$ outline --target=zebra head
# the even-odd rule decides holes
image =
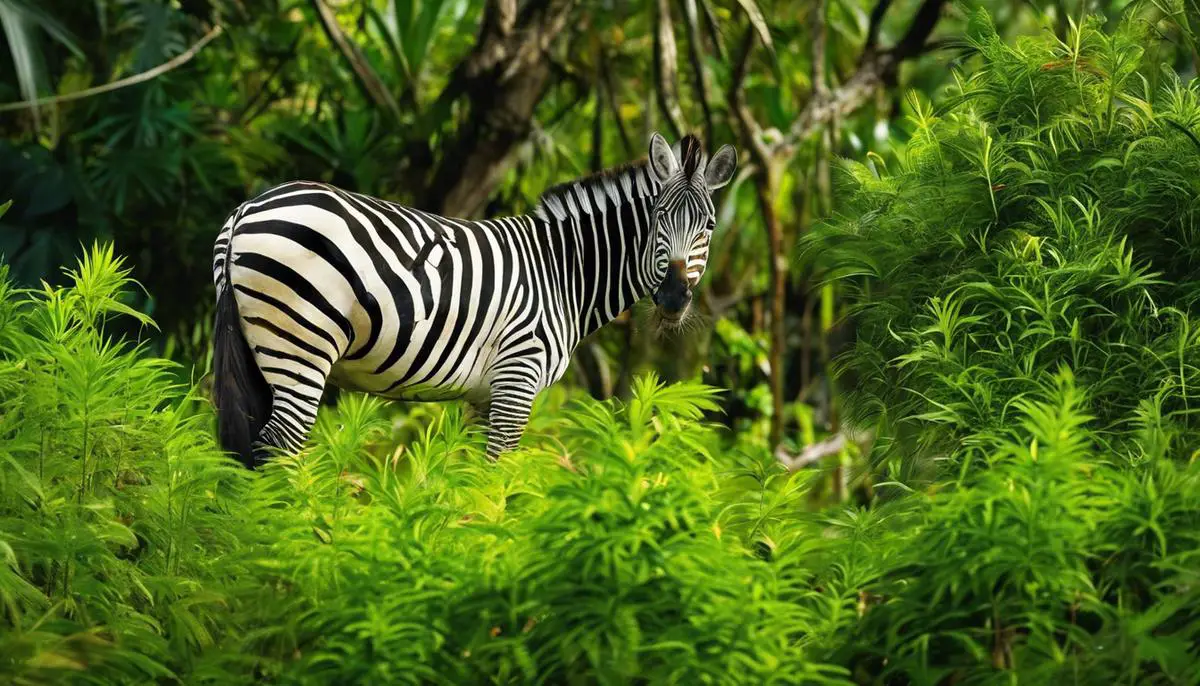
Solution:
[[[680,324],[688,310],[694,290],[704,272],[708,256],[711,237],[715,226],[715,209],[711,197],[713,191],[726,185],[732,177],[737,165],[737,156],[733,146],[725,145],[708,160],[696,136],[686,135],[673,150],[659,133],[654,133],[650,143],[649,167],[661,186],[654,208],[654,276],[659,280],[652,293],[659,317],[667,324]]]

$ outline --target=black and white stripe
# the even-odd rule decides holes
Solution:
[[[736,161],[728,145],[713,158],[720,173],[715,176],[693,137],[686,137],[673,153],[656,133],[649,164],[636,164],[560,186],[545,193],[535,214],[483,221],[446,218],[316,182],[283,183],[240,206],[225,224],[214,245],[214,279],[218,294],[232,293],[241,333],[269,391],[269,412],[258,425],[255,462],[261,461],[269,448],[298,451],[312,427],[325,383],[405,401],[466,398],[488,419],[488,455],[493,458],[517,445],[536,393],[563,376],[577,342],[665,283],[671,262],[684,262],[689,292],[702,275],[714,216],[710,190],[727,182]]]

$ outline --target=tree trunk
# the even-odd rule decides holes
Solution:
[[[769,381],[772,397],[772,413],[770,431],[770,442],[773,447],[778,445],[782,439],[784,404],[783,388],[784,374],[784,352],[786,344],[784,320],[785,312],[787,265],[783,244],[782,227],[774,204],[779,193],[779,168],[773,162],[767,164],[760,172],[756,186],[757,196],[768,237],[768,274],[769,284],[768,299],[769,355]]]
[[[576,0],[535,0],[528,2],[518,11],[516,0],[491,0],[487,6],[475,49],[458,65],[433,110],[439,113],[449,113],[454,100],[464,96],[468,105],[468,115],[455,136],[444,145],[442,157],[420,202],[422,207],[448,216],[471,217],[479,215],[507,170],[509,154],[533,131],[534,111],[551,84],[550,46],[562,33]]]
[[[520,71],[500,89],[484,83],[470,93],[472,117],[460,130],[458,137],[444,149],[442,162],[422,202],[431,211],[452,217],[475,217],[481,212],[507,170],[509,153],[529,136],[532,129],[533,114],[545,91],[550,71],[547,63],[534,63]]]

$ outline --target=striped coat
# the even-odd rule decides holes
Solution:
[[[221,442],[253,468],[275,449],[298,451],[311,429],[325,384],[395,399],[424,401],[466,398],[488,422],[488,455],[493,458],[517,445],[536,394],[563,376],[577,342],[652,292],[666,321],[678,321],[686,311],[691,291],[702,273],[713,219],[711,190],[727,182],[737,161],[728,145],[708,162],[694,137],[686,137],[674,151],[656,134],[649,160],[559,186],[543,194],[535,214],[482,221],[450,219],[320,183],[296,182],[279,185],[240,206],[226,221],[213,247],[217,308],[214,348],[214,384]]]

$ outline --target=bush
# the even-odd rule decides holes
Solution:
[[[1015,423],[1015,400],[1052,390],[1061,364],[1071,368],[1095,437],[1116,457],[1129,462],[1188,458],[1200,443],[1200,327],[1195,315],[1200,289],[1200,83],[1183,84],[1168,70],[1155,90],[1144,74],[1158,65],[1142,64],[1142,36],[1131,25],[1109,37],[1089,23],[1073,31],[1065,43],[1040,38],[1004,45],[981,12],[972,21],[971,43],[983,66],[961,83],[937,115],[931,106],[910,97],[914,131],[893,172],[846,161],[841,217],[814,231],[805,247],[817,251],[828,276],[854,290],[857,343],[840,361],[851,392],[849,409],[857,424],[877,424],[885,455],[912,469],[932,456],[957,469],[978,465]]]
[[[1107,36],[1093,22],[1073,29],[1065,43],[1039,37],[1005,46],[981,12],[971,22],[970,45],[982,63],[938,109],[911,97],[913,138],[895,160],[870,166],[844,162],[842,213],[807,236],[802,249],[853,297],[858,341],[838,359],[851,422],[876,430],[875,461],[906,494],[880,512],[894,512],[872,551],[893,546],[884,562],[860,560],[853,569],[869,609],[836,655],[859,669],[855,676],[883,675],[914,683],[984,683],[1018,678],[1038,683],[1196,683],[1200,678],[1200,480],[1200,420],[1200,342],[1195,311],[1200,291],[1200,87],[1142,63],[1144,37],[1132,23]]]
[[[744,514],[772,488],[799,494],[804,482],[766,461],[739,458],[760,480],[725,473],[736,466],[701,415],[714,409],[714,390],[697,384],[663,385],[650,376],[640,380],[629,406],[584,400],[563,409],[561,390],[547,394],[535,416],[527,449],[496,466],[486,460],[481,439],[463,423],[457,408],[425,405],[391,422],[385,403],[349,395],[334,412],[323,412],[309,450],[251,475],[213,446],[211,413],[191,390],[171,383],[171,365],[104,335],[110,315],[136,315],[121,302],[130,282],[109,248],[95,248],[73,273],[69,288],[0,293],[1,457],[0,520],[6,564],[0,574],[0,600],[5,608],[0,673],[5,682],[416,683],[731,683],[845,683],[844,670],[812,659],[799,640],[806,628],[792,621],[775,569],[744,544],[764,518]]]

